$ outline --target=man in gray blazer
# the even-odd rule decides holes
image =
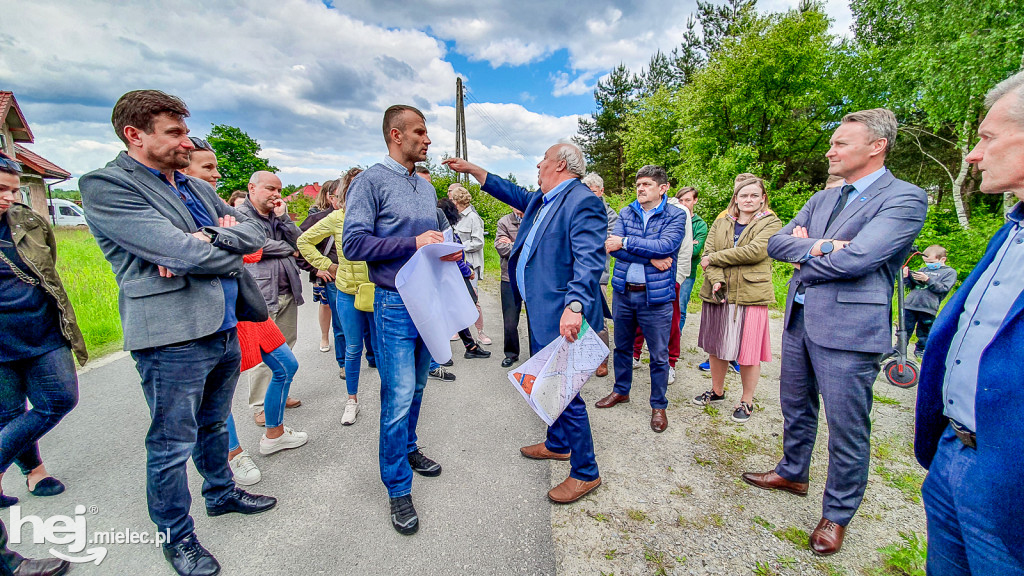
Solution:
[[[920,188],[895,178],[883,165],[898,132],[894,114],[884,108],[849,113],[833,134],[827,155],[830,174],[842,177],[846,185],[817,192],[790,223],[770,239],[767,252],[774,259],[793,263],[797,269],[789,285],[782,346],[781,400],[784,423],[784,457],[772,472],[743,474],[743,481],[758,487],[806,496],[811,456],[818,425],[819,393],[825,405],[829,428],[829,462],[822,517],[810,537],[811,551],[824,556],[840,550],[847,526],[862,501],[869,473],[871,389],[879,371],[882,355],[892,349],[891,308],[895,277],[922,227],[927,211],[927,195]]]
[[[184,119],[190,114],[183,101],[153,89],[128,92],[117,101],[112,114],[113,129],[128,148],[106,166],[79,179],[88,225],[116,276],[125,349],[132,352],[153,421],[147,435],[147,494],[150,516],[161,532],[169,535],[163,554],[180,575],[207,576],[220,572],[219,564],[195,537],[186,467],[190,455],[205,480],[202,491],[209,517],[234,512],[253,514],[273,508],[277,499],[247,493],[235,487],[228,464],[228,433],[225,425],[238,376],[241,356],[235,322],[267,320],[268,310],[255,282],[243,269],[242,255],[259,250],[266,238],[260,225],[229,208],[206,183],[182,174],[193,148]]]

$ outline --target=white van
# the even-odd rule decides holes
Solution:
[[[86,226],[86,221],[82,208],[69,200],[59,199],[48,199],[48,209],[51,221],[56,223],[57,226]]]

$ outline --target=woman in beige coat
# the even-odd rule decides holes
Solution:
[[[754,392],[760,375],[760,364],[771,359],[768,322],[768,305],[775,302],[772,280],[772,265],[767,253],[768,239],[782,228],[782,222],[769,208],[768,199],[763,179],[752,177],[736,181],[732,200],[725,215],[716,219],[709,232],[701,265],[705,275],[700,295],[703,303],[698,345],[709,353],[712,377],[712,388],[693,399],[697,406],[725,400],[724,382],[729,362],[734,360],[739,363],[743,392],[731,418],[738,423],[746,422],[753,411]]]

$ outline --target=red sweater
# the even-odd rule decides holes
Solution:
[[[272,319],[261,322],[252,322],[240,321],[237,325],[238,336],[242,355],[240,371],[244,372],[262,362],[262,352],[269,353],[286,343],[286,339]],[[247,263],[257,262],[261,259],[262,249],[254,253],[243,257],[243,261]]]

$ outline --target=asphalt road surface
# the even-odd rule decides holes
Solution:
[[[233,409],[243,447],[251,453],[263,474],[262,481],[246,490],[279,498],[277,508],[256,516],[229,515],[208,519],[201,494],[201,477],[189,461],[189,476],[197,534],[204,545],[217,557],[226,575],[403,574],[554,574],[555,558],[551,530],[551,506],[545,497],[551,483],[548,463],[522,459],[517,448],[543,439],[545,427],[510,384],[502,367],[501,316],[496,290],[482,293],[487,333],[494,339],[490,360],[463,360],[461,342],[454,342],[456,383],[428,382],[418,429],[422,450],[444,467],[439,478],[414,478],[413,496],[421,524],[418,534],[403,537],[390,526],[387,494],[378,473],[379,376],[363,363],[357,424],[343,428],[340,421],[347,395],[332,352],[320,353],[316,306],[310,301],[300,307],[299,338],[295,351],[300,364],[290,395],[303,401],[301,407],[286,411],[285,424],[310,434],[307,446],[262,457],[257,450],[262,429],[254,426],[246,399],[247,375],[240,378]],[[21,541],[10,546],[28,557],[46,557],[51,549],[73,556],[88,556],[90,548],[106,547],[107,555],[99,564],[75,564],[71,574],[174,575],[157,546],[138,544],[95,544],[75,551],[76,535],[64,536],[63,544],[32,543],[33,529],[24,517],[70,516],[74,526],[84,526],[85,538],[107,531],[154,534],[146,507],[144,439],[150,419],[132,358],[118,353],[80,374],[80,405],[40,442],[47,470],[68,485],[66,493],[46,499],[29,495],[16,466],[8,472],[3,493],[20,497]],[[521,328],[523,347],[527,346],[524,317]],[[0,516],[11,527],[10,508]]]

